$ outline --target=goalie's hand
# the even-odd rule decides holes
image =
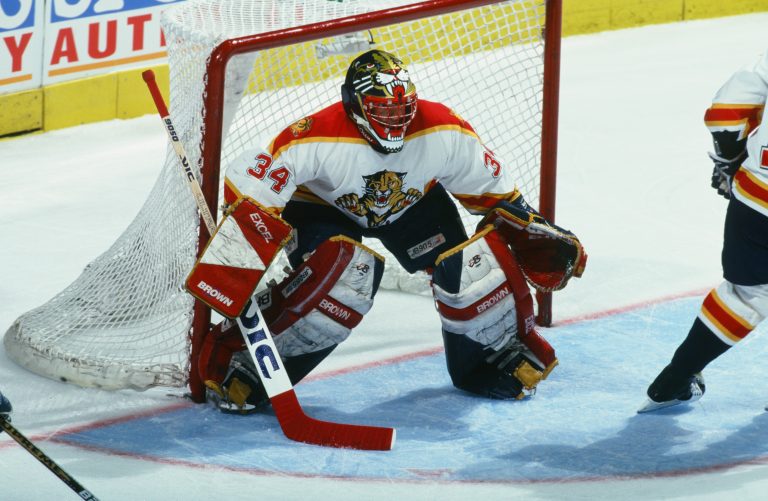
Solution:
[[[732,179],[736,172],[747,155],[746,150],[733,159],[729,160],[721,157],[711,152],[707,153],[714,164],[711,181],[712,188],[716,189],[718,194],[730,200]]]
[[[572,277],[580,277],[586,265],[587,256],[577,237],[571,232],[549,222],[526,203],[521,195],[513,200],[500,202],[483,218],[478,226],[492,224],[505,239],[516,257],[526,279],[535,289],[544,292],[556,291],[564,288]]]

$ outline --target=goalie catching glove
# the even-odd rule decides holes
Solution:
[[[549,222],[526,203],[519,193],[512,201],[500,201],[482,220],[478,226],[478,230],[489,224],[493,225],[510,246],[527,281],[539,291],[546,292],[559,290],[566,286],[571,277],[580,277],[586,265],[587,256],[577,237],[572,233]]]
[[[533,300],[517,261],[504,240],[490,224],[466,242],[442,254],[438,259],[433,275],[433,292],[442,324],[446,358],[449,373],[456,387],[483,396],[500,399],[521,399],[534,392],[539,382],[545,378],[557,364],[554,349],[534,330]]]

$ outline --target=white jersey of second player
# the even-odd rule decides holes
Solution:
[[[768,118],[763,114],[768,96],[768,51],[754,65],[737,71],[716,93],[712,105],[705,114],[705,123],[712,133],[727,131],[738,134],[737,140],[747,139],[746,147],[748,154],[741,167],[734,177],[732,190],[733,196],[741,202],[768,217],[768,126],[765,122]]]

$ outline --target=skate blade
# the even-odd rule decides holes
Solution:
[[[678,399],[662,402],[656,402],[650,399],[647,399],[646,403],[641,407],[637,411],[637,413],[644,413],[651,412],[662,409],[686,403],[690,403],[692,399],[686,400],[676,400]]]
[[[689,404],[697,401],[702,397],[704,392],[702,388],[696,384],[692,384],[691,389],[692,394],[690,398],[682,400],[678,399],[662,402],[656,402],[649,398],[645,404],[637,410],[637,413],[646,413],[681,404]]]

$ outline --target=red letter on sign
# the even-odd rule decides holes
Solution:
[[[3,39],[10,53],[12,62],[12,72],[17,72],[22,70],[22,61],[24,52],[26,49],[32,36],[32,33],[26,33],[21,36],[21,41],[17,46],[15,37],[7,37]]]
[[[103,50],[98,49],[100,28],[99,23],[93,23],[89,25],[89,34],[88,38],[89,42],[88,47],[88,52],[89,56],[95,59],[105,58],[113,55],[116,49],[117,27],[117,20],[111,20],[107,22],[107,39],[106,48]]]
[[[128,17],[127,20],[128,25],[132,27],[133,37],[132,50],[139,51],[144,48],[144,27],[147,21],[151,20],[152,16],[150,13],[145,15]]]
[[[71,63],[79,61],[73,32],[71,28],[64,28],[58,33],[52,54],[50,64],[53,65],[59,64],[62,58],[67,59],[67,62]]]

